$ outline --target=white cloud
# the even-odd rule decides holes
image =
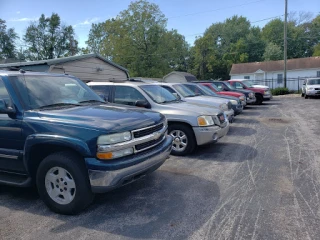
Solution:
[[[12,22],[24,22],[29,21],[27,22],[31,21],[34,21],[38,19],[39,18],[14,18],[7,21]]]
[[[20,14],[20,11],[17,11],[16,14]]]
[[[94,18],[84,20],[83,22],[78,23],[72,26],[75,28],[81,26],[87,25],[91,25],[93,23],[98,21],[99,19],[98,17],[94,17]]]

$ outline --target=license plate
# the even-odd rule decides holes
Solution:
[[[225,119],[224,115],[220,115],[222,116],[219,116],[220,121],[224,121]]]

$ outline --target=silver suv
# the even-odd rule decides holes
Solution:
[[[306,99],[310,96],[320,96],[320,78],[309,78],[304,81],[302,88],[302,92],[301,96],[306,98]]]
[[[170,92],[159,85],[134,81],[127,81],[123,82],[93,82],[87,83],[90,87],[106,100],[113,103],[148,108],[160,112],[166,116],[168,123],[168,132],[173,138],[173,144],[172,155],[185,155],[193,151],[197,145],[202,145],[215,142],[220,138],[226,135],[229,130],[229,122],[225,115],[221,110],[200,104],[193,104],[179,100]]]
[[[198,104],[203,104],[213,108],[219,109],[225,113],[229,121],[229,122],[233,122],[234,115],[234,111],[232,108],[232,104],[230,100],[221,98],[220,97],[206,96],[199,94],[198,95],[191,90],[183,84],[181,83],[157,83],[172,93],[178,95],[178,97],[184,101],[191,103]]]

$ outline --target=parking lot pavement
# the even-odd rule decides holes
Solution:
[[[0,186],[0,239],[155,239],[319,239],[320,229],[320,122],[319,99],[287,98],[275,98],[260,106],[248,106],[241,115],[237,116],[230,129],[228,136],[220,140],[217,144],[201,147],[189,157],[172,157],[156,172],[130,185],[106,194],[98,195],[94,203],[84,212],[77,216],[63,216],[50,212],[39,199],[37,193],[31,189],[22,189]]]

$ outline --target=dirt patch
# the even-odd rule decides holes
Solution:
[[[266,125],[268,125],[270,127],[280,127],[285,126],[293,122],[293,120],[289,118],[283,118],[272,117],[268,118],[261,118],[260,121]]]

